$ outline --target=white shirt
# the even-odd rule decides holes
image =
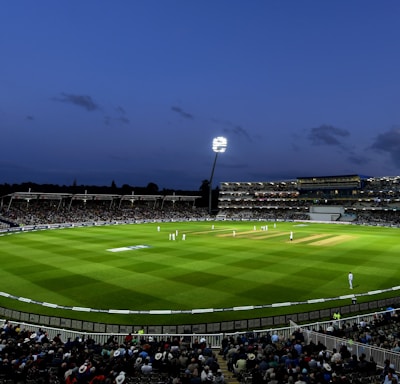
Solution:
[[[349,273],[348,277],[349,281],[352,281],[353,279],[353,274],[351,273]]]

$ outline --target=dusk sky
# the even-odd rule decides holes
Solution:
[[[400,0],[130,0],[1,0],[0,23],[0,183],[34,182],[67,185],[111,185],[112,180],[118,185],[146,186],[151,181],[166,189],[199,190],[202,180],[210,178],[214,157],[211,147],[214,136],[225,136],[228,140],[228,151],[218,156],[213,185],[226,181],[262,181],[292,179],[301,176],[325,176],[355,174],[371,176],[400,176]]]

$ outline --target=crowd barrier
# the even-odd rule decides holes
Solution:
[[[316,310],[308,312],[295,313],[283,315],[237,320],[205,323],[189,324],[167,325],[149,325],[145,326],[131,325],[126,325],[92,322],[37,314],[18,311],[0,307],[0,318],[3,318],[22,323],[32,324],[59,329],[67,330],[71,330],[79,332],[117,334],[137,333],[142,328],[146,334],[207,334],[252,331],[275,328],[285,326],[291,321],[301,324],[312,323],[319,321],[332,319],[333,313],[339,310],[343,316],[349,317],[355,314],[372,313],[377,313],[388,307],[400,307],[400,302],[399,298],[389,298],[380,300],[357,304],[351,304],[343,306]]]

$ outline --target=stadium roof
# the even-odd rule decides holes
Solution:
[[[11,200],[24,200],[28,201],[33,200],[60,200],[64,199],[88,201],[93,200],[99,201],[104,200],[110,201],[114,200],[144,201],[153,201],[157,200],[174,201],[191,201],[193,202],[197,199],[201,198],[203,196],[181,195],[135,195],[133,194],[129,195],[107,194],[96,194],[80,193],[76,194],[68,193],[54,193],[32,192],[15,192],[1,197],[1,199],[8,198]]]
[[[356,174],[351,174],[347,175],[340,175],[322,176],[313,176],[301,177],[297,177],[297,179],[328,179],[347,178],[360,178],[360,176]]]

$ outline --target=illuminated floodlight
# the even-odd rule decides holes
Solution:
[[[213,139],[212,145],[212,149],[215,153],[215,157],[209,182],[209,213],[211,216],[212,210],[212,183],[216,164],[217,158],[219,153],[223,153],[226,151],[227,145],[227,139],[224,137],[220,136]]]
[[[213,139],[212,146],[212,150],[217,153],[223,153],[226,151],[227,145],[227,139],[224,137],[217,137]]]

